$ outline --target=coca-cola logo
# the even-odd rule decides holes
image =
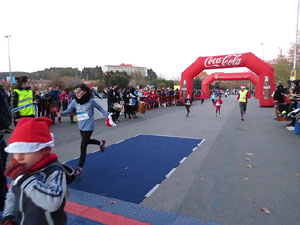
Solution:
[[[209,57],[205,59],[204,65],[206,68],[215,67],[224,67],[235,66],[239,66],[241,63],[241,54],[237,54],[239,55],[228,55],[223,57],[219,57],[213,58],[214,57]]]

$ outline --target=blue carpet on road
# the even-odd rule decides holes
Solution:
[[[125,140],[120,143],[109,146],[104,154],[99,151],[88,154],[86,160],[83,171],[83,176],[70,185],[70,188],[114,198],[129,202],[136,203],[142,202],[146,195],[156,184],[160,184],[171,170],[179,165],[179,161],[188,156],[192,151],[203,139],[160,136],[148,135],[140,135],[135,137]],[[75,168],[78,164],[79,159],[75,159],[66,163]]]

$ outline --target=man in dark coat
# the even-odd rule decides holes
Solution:
[[[4,140],[4,130],[8,129],[12,122],[12,116],[8,101],[7,95],[5,91],[1,85],[0,86],[0,211],[3,211],[4,207],[4,203],[6,194],[8,190],[7,187],[7,181],[5,175],[4,177],[4,172],[6,168],[7,154],[4,150],[6,146],[6,144]]]
[[[112,88],[108,91],[107,102],[108,105],[107,106],[108,112],[113,112],[113,108],[112,107],[115,102],[116,89],[118,86],[117,84],[113,84]]]

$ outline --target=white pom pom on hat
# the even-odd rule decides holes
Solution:
[[[246,88],[246,86],[244,85],[239,86],[242,88]]]
[[[54,138],[52,133],[50,133],[50,128],[52,124],[52,120],[45,118],[40,117],[38,118],[34,118],[22,117],[19,121],[16,127],[11,135],[9,141],[9,145],[5,149],[6,152],[11,153],[31,153],[36,152],[44,148],[49,147],[54,147]]]

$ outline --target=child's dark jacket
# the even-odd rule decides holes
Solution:
[[[67,187],[66,175],[62,165],[55,161],[44,166],[36,172],[19,176],[13,181],[10,187],[5,204],[5,208],[3,214],[3,219],[10,219],[14,221],[18,224],[27,225],[46,225],[50,224],[59,225],[67,225],[67,219],[65,211],[64,213],[65,198]]]

